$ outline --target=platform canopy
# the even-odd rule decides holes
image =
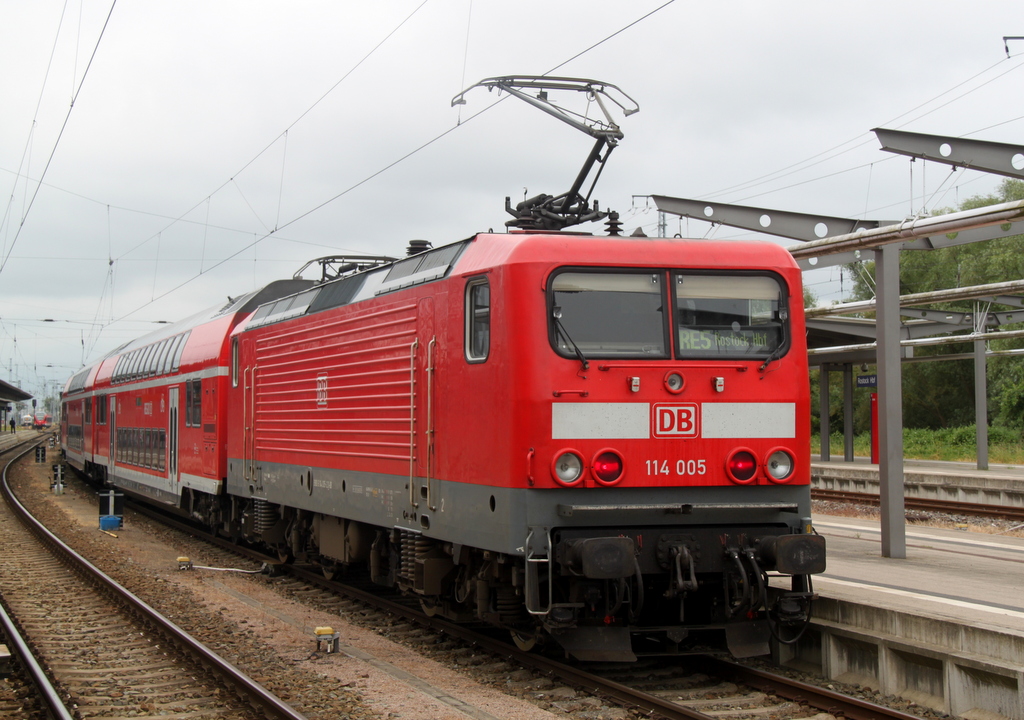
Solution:
[[[17,402],[30,400],[33,396],[13,386],[0,379],[0,402]]]

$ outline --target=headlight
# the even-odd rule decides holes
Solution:
[[[781,482],[787,480],[792,474],[794,467],[794,462],[792,456],[787,452],[783,450],[776,450],[769,455],[766,466],[770,479],[777,482]]]
[[[552,465],[552,473],[556,481],[567,486],[575,484],[581,479],[583,470],[583,462],[579,455],[571,451],[565,451],[556,457]]]

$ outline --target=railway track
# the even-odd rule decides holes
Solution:
[[[950,501],[936,499],[905,497],[904,505],[907,510],[916,510],[947,513],[957,515],[997,518],[1024,522],[1024,507],[1019,507]],[[812,499],[875,506],[879,506],[879,496],[875,494],[819,489],[812,489]]]
[[[492,630],[455,624],[427,615],[408,597],[386,596],[377,586],[367,587],[327,579],[318,568],[282,564],[278,560],[201,531],[177,518],[134,503],[132,509],[229,551],[275,566],[277,588],[293,599],[374,628],[386,636],[412,646],[422,654],[462,668],[485,683],[515,690],[555,710],[584,717],[595,705],[617,707],[645,717],[690,720],[727,717],[812,718],[842,717],[851,720],[916,720],[916,716],[813,685],[724,660],[716,655],[697,654],[682,658],[650,658],[633,664],[587,665],[572,664],[537,652],[524,652]]]
[[[38,664],[56,689],[58,704],[48,697],[49,712],[53,718],[138,718],[162,716],[235,720],[304,720],[303,716],[279,700],[104,574],[38,523],[17,499],[7,483],[8,465],[4,471],[2,489],[5,500],[0,514],[0,587],[4,606],[34,657],[26,662]]]
[[[515,685],[536,699],[545,699],[559,711],[585,711],[590,697],[647,717],[695,720],[722,717],[824,718],[828,716],[859,720],[917,720],[916,716],[827,689],[725,660],[717,655],[698,653],[682,658],[648,658],[637,663],[576,665],[540,653],[523,651],[489,631],[454,624],[428,616],[402,599],[382,598],[378,593],[324,579],[316,570],[294,567],[287,569],[290,592],[304,600],[317,602],[310,594],[310,588],[320,588],[324,595],[319,600],[329,608],[338,608],[337,595],[387,613],[388,621],[371,620],[384,627],[386,636],[415,644],[424,654],[452,657],[455,663],[475,671],[485,683]]]

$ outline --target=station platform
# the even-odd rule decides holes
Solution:
[[[882,606],[904,612],[956,622],[970,622],[1024,634],[1024,538],[913,525],[906,527],[906,559],[882,558],[879,521],[844,517],[814,516],[814,528],[827,540],[827,571],[814,579],[815,590],[822,596]]]
[[[904,459],[904,473],[912,475],[919,473],[937,474],[951,477],[998,478],[1008,478],[1024,482],[1024,465],[1020,465],[989,463],[988,469],[979,470],[975,462]],[[852,462],[845,461],[841,455],[833,454],[829,461],[822,461],[820,455],[812,454],[811,459],[812,469],[837,473],[847,470],[870,471],[877,473],[878,465],[870,463],[870,458],[863,456],[855,456]]]
[[[979,470],[975,463],[914,460],[904,460],[903,473],[904,494],[907,499],[986,505],[1024,509],[1024,465],[990,464],[989,469]],[[870,463],[868,458],[858,457],[852,463],[834,459],[823,463],[818,456],[811,456],[811,488],[831,491],[879,494],[879,466]]]
[[[1024,538],[908,524],[906,528],[906,558],[882,558],[879,520],[815,515],[812,524],[827,540],[827,571],[813,580],[818,598],[809,632],[796,645],[777,648],[777,662],[813,667],[829,678],[904,697],[929,708],[971,719],[1024,718]]]

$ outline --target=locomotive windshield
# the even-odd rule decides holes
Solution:
[[[674,276],[676,357],[766,357],[777,351],[784,343],[784,306],[781,286],[775,278],[763,275],[729,276],[677,272]]]
[[[552,325],[555,346],[561,355],[574,356],[577,348],[587,357],[630,357],[663,358],[668,357],[664,294],[664,279],[661,273],[600,273],[566,272],[555,277],[552,286],[552,319],[558,318],[559,322]]]
[[[553,346],[560,355],[571,357],[582,355],[588,358],[668,358],[670,343],[678,359],[732,358],[765,358],[778,353],[786,343],[786,303],[782,285],[773,274],[716,274],[691,271],[659,272],[595,272],[569,271],[558,274],[551,283],[550,330]],[[673,332],[668,331],[670,320],[664,308],[671,302]],[[671,300],[666,302],[666,284],[671,281]]]

